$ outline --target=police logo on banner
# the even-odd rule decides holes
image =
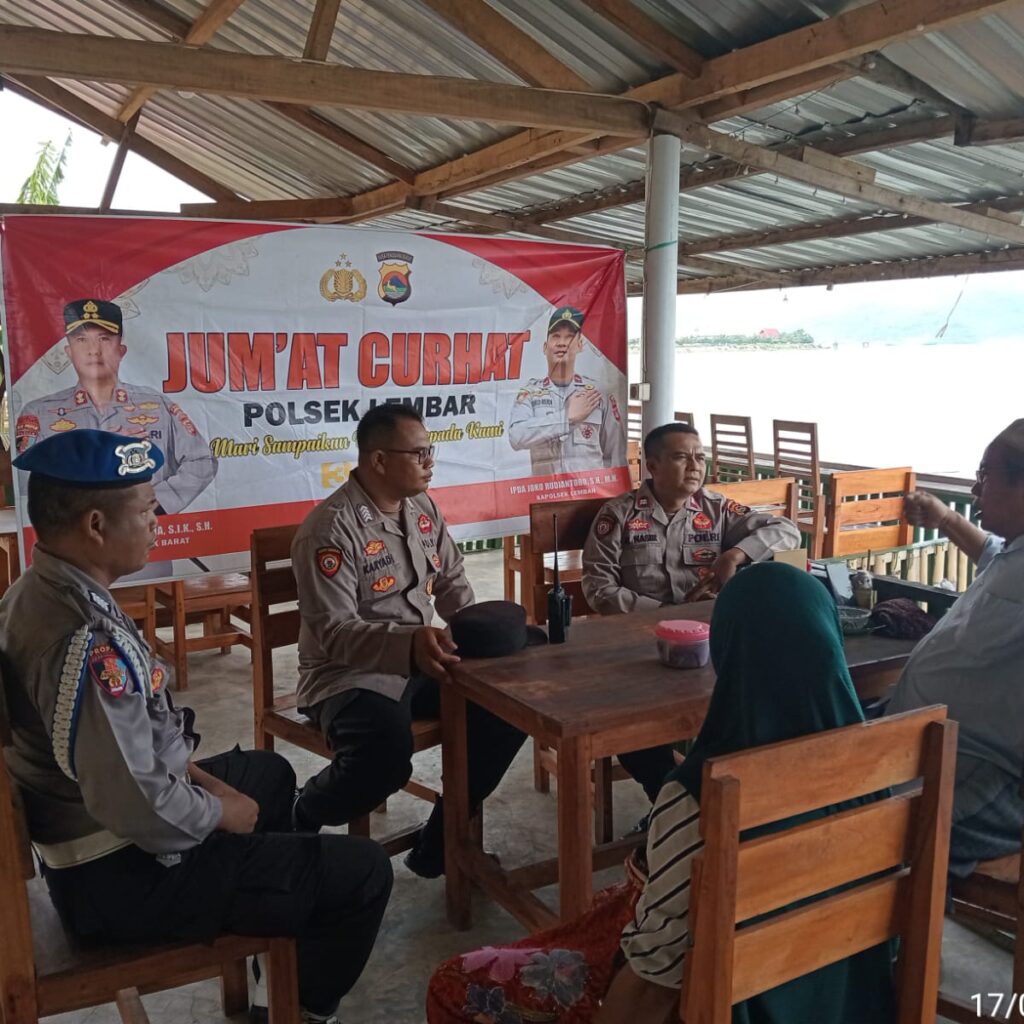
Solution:
[[[375,254],[379,264],[379,274],[378,295],[384,301],[393,306],[408,300],[411,295],[411,264],[415,258],[410,254],[398,251],[386,251]]]

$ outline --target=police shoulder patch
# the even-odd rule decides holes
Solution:
[[[598,537],[605,537],[611,533],[615,526],[615,520],[608,516],[602,516],[598,518],[595,528],[595,532]]]
[[[94,682],[112,697],[117,698],[122,696],[128,688],[129,677],[128,666],[117,650],[109,644],[96,644],[90,652],[88,662],[89,673]]]
[[[726,503],[726,511],[735,515],[745,515],[749,514],[751,510],[749,506],[743,505],[729,498]]]
[[[342,563],[342,552],[338,547],[328,547],[317,548],[316,556],[317,566],[320,573],[327,578],[331,578],[336,575],[340,568]]]

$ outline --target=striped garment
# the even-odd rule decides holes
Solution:
[[[690,882],[693,859],[703,846],[699,831],[699,804],[679,782],[669,781],[662,788],[651,815],[647,843],[648,880],[637,903],[633,921],[625,927],[622,934],[621,947],[635,973],[643,979],[665,987],[681,989],[684,957],[689,944],[688,916],[690,897]]]

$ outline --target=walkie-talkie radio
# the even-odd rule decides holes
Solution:
[[[554,544],[554,585],[548,594],[548,634],[549,642],[553,644],[565,642],[567,631],[571,623],[571,598],[561,586],[559,572],[559,558],[557,524],[557,514],[553,514]]]

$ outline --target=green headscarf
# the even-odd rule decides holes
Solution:
[[[690,753],[673,775],[699,801],[705,759],[864,721],[847,667],[837,609],[826,589],[806,573],[782,563],[764,562],[744,569],[726,584],[717,600],[711,620],[710,650],[717,677],[707,715]]]
[[[710,650],[717,677],[707,715],[690,755],[667,779],[680,781],[699,802],[704,762],[709,758],[861,722],[863,716],[846,663],[837,609],[830,595],[818,581],[790,565],[767,562],[745,568],[725,586],[717,600],[711,621]],[[892,974],[893,947],[886,942],[733,1006],[733,1024],[889,1024],[896,1019]],[[862,803],[871,797],[853,800],[745,833],[743,838],[785,827]]]

